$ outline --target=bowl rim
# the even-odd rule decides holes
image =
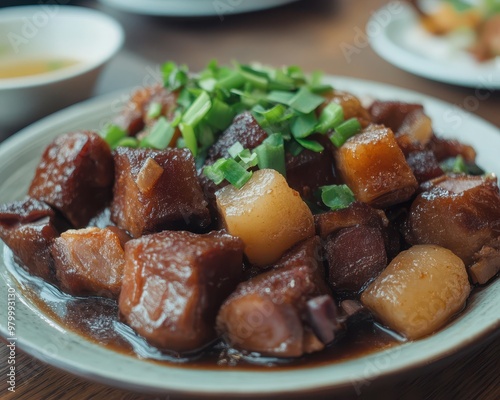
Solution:
[[[39,74],[21,77],[7,78],[0,78],[0,90],[13,90],[53,84],[54,83],[64,81],[89,72],[103,65],[113,57],[120,49],[124,45],[125,37],[124,29],[118,21],[105,13],[90,8],[79,6],[70,6],[57,4],[58,9],[57,14],[52,18],[59,18],[67,16],[81,16],[92,17],[100,20],[101,23],[105,24],[114,31],[115,35],[109,35],[106,39],[112,38],[114,42],[109,50],[104,55],[93,61],[85,61],[57,70]],[[6,7],[2,12],[0,16],[0,26],[5,22],[15,20],[21,20],[31,13],[39,12],[41,10],[40,5],[33,5],[31,6],[18,6]]]

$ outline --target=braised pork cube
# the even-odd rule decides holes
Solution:
[[[50,247],[55,238],[59,235],[56,225],[56,216],[54,211],[51,207],[44,203],[32,198],[27,198],[23,200],[0,206],[0,237],[13,252],[16,258],[19,260],[22,267],[32,274],[40,277],[48,281],[55,281],[53,260],[50,253]]]
[[[495,178],[490,177],[455,175],[438,177],[422,185],[423,192],[419,194],[413,202],[404,229],[404,236],[409,244],[435,244],[449,249],[458,256],[468,265],[473,261],[474,254],[480,250],[483,246],[500,235],[500,193]]]
[[[438,177],[444,174],[433,152],[429,150],[420,151],[412,152],[408,155],[406,160],[419,184],[427,181]]]
[[[272,269],[240,284],[222,306],[217,318],[217,328],[227,342],[236,348],[265,355],[279,357],[298,357],[312,350],[320,350],[323,346],[310,346],[306,344],[321,342],[315,336],[308,324],[307,302],[311,299],[329,292],[324,279],[324,271],[321,260],[321,245],[318,237],[313,237],[302,242],[287,252]]]
[[[357,97],[350,93],[344,91],[338,90],[334,90],[331,92],[322,95],[328,100],[317,108],[320,113],[328,104],[333,102],[338,104],[342,107],[345,121],[352,118],[357,118],[360,123],[364,127],[368,126],[372,121],[371,115],[368,110],[364,108],[361,102]]]
[[[469,266],[468,271],[472,283],[479,284],[485,284],[496,275],[500,272],[500,236],[482,247],[481,250],[474,255],[472,265]]]
[[[126,131],[129,135],[134,136],[148,126],[152,125],[157,117],[153,118],[150,114],[150,110],[153,105],[159,105],[160,109],[157,115],[166,117],[169,120],[173,119],[175,110],[177,106],[177,93],[168,91],[164,86],[159,84],[139,89],[133,93],[130,99],[125,106],[120,115],[116,118],[115,123]]]
[[[384,239],[380,228],[369,227],[360,225],[342,229],[337,233],[328,237],[324,245],[329,268],[329,282],[335,293],[358,293],[370,282],[386,267],[388,262]]]
[[[460,156],[468,163],[475,163],[476,153],[473,147],[462,143],[457,140],[451,139],[446,139],[433,136],[429,142],[428,146],[433,152],[438,162],[440,162],[449,158]]]
[[[243,267],[243,244],[238,238],[216,231],[202,235],[186,232],[165,231],[129,241],[125,247],[125,266],[122,290],[119,300],[120,313],[126,322],[153,345],[164,351],[170,351],[180,353],[191,352],[202,348],[216,338],[215,319],[220,306],[241,280]]]
[[[55,264],[56,274],[62,290],[75,296],[86,295],[92,295],[117,299],[121,289],[123,270],[125,260],[122,239],[114,229],[92,227],[84,229],[67,231],[54,241],[51,251]]]
[[[409,103],[394,101],[374,101],[369,110],[374,123],[384,125],[389,128],[394,132],[398,132],[408,115],[416,111],[423,111],[423,106],[419,104]]]
[[[229,156],[228,149],[233,145],[238,142],[242,144],[243,148],[248,149],[253,149],[262,143],[268,136],[267,132],[263,130],[249,111],[246,111],[236,116],[231,125],[222,133],[212,147],[209,149],[205,164],[210,165],[212,164],[220,158]]]
[[[331,141],[327,138],[321,135],[315,135],[310,138],[323,144],[324,150],[320,152],[316,152],[306,149],[297,155],[293,156],[287,152],[286,157],[286,179],[290,187],[300,193],[302,197],[312,201],[315,190],[322,186],[338,183],[334,169],[335,169],[332,145]]]
[[[364,203],[356,201],[345,208],[320,214],[314,216],[316,231],[319,236],[324,239],[335,234],[344,229],[359,226],[363,226],[376,229],[381,232],[383,238],[388,259],[392,259],[400,250],[400,235],[394,226],[392,226],[384,211],[372,207]]]
[[[341,146],[335,154],[337,169],[345,182],[354,193],[357,200],[367,203],[375,207],[383,208],[406,201],[412,196],[417,187],[417,182],[404,156],[395,139],[393,132],[388,128],[373,125],[365,129],[361,133],[350,138]]]
[[[116,178],[115,176],[114,194],[111,210],[112,220],[121,228],[125,229],[134,237],[167,229],[177,229],[202,230],[207,227],[210,222],[210,215],[196,173],[194,159],[190,151],[186,149],[168,149],[160,151],[149,149],[118,148],[114,153]]]
[[[248,182],[240,189],[229,185],[216,192],[218,208],[222,223],[229,233],[241,238],[245,246],[245,254],[252,265],[260,267],[265,267],[274,263],[291,247],[297,243],[314,235],[314,225],[312,213],[296,191],[289,187],[284,177],[277,171],[270,169],[257,170]]]
[[[45,149],[28,192],[30,196],[48,204],[60,211],[71,223],[76,228],[85,227],[88,222],[111,201],[114,172],[113,159],[109,146],[97,133],[87,131],[70,133],[59,136]]]

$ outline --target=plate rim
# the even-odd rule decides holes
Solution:
[[[396,17],[391,14],[391,18],[387,25],[383,26],[379,34],[372,35],[368,35],[369,42],[375,53],[387,62],[409,73],[435,81],[452,85],[473,88],[500,89],[500,68],[492,68],[491,70],[481,71],[468,68],[467,71],[472,72],[476,75],[472,78],[463,74],[463,70],[456,72],[447,65],[443,65],[434,60],[420,56],[407,48],[399,45],[392,40],[388,32],[394,24],[403,19],[413,23],[416,21],[416,16],[410,5],[404,4],[400,4],[404,11]],[[391,2],[373,13],[366,25],[367,28],[370,24],[376,23],[380,26],[377,22],[382,13],[389,12],[396,2]],[[494,79],[488,84],[485,79],[480,79],[490,73]]]
[[[27,353],[64,371],[75,374],[83,378],[122,388],[126,387],[134,391],[141,390],[150,393],[166,392],[184,395],[227,396],[236,395],[261,396],[295,394],[306,394],[321,391],[343,390],[353,385],[352,381],[346,381],[338,383],[327,383],[311,386],[303,385],[299,391],[294,388],[288,391],[283,387],[272,390],[244,392],[238,391],[226,391],[216,388],[208,389],[204,387],[196,390],[181,390],[164,386],[146,386],[138,385],[129,381],[118,380],[106,375],[89,372],[88,368],[79,368],[67,360],[59,358],[52,358],[45,356],[31,343],[27,342],[19,339],[20,348],[26,349]],[[88,114],[92,109],[102,108],[100,104],[107,104],[121,94],[130,93],[130,88],[90,99],[67,108],[42,119],[27,127],[0,144],[0,157],[23,143],[40,135],[43,130],[56,124],[63,125],[66,121],[75,119],[75,113],[84,108]],[[430,363],[436,363],[458,353],[472,343],[477,343],[482,337],[488,337],[494,332],[500,331],[500,316],[497,321],[493,321],[486,328],[456,345],[423,358],[420,362],[386,371],[379,372],[369,379],[374,381],[401,374],[407,371],[419,368]],[[340,81],[344,87],[348,87],[352,84],[367,86],[367,94],[375,95],[377,90],[389,90],[394,97],[404,94],[423,102],[428,102],[458,109],[449,103],[421,93],[387,84],[348,77],[327,75],[326,79],[337,86]],[[500,134],[500,130],[489,122],[472,114],[461,111],[467,115],[472,115],[476,123],[481,123]],[[293,371],[302,371],[298,369],[279,371],[265,371],[275,374],[288,374]],[[306,370],[312,370],[328,368],[336,364],[329,364],[316,367],[307,367]],[[0,322],[0,331],[6,338],[6,331],[4,325]],[[251,371],[232,371],[233,373],[254,373]],[[382,355],[386,351],[378,351],[371,355]],[[31,310],[39,319],[41,312]],[[71,332],[71,334],[80,337],[77,333]],[[403,348],[403,344],[395,348]],[[229,372],[225,370],[219,372]],[[183,369],[189,371],[192,369]]]

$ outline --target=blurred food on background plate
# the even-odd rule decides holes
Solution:
[[[409,0],[420,15],[422,26],[432,34],[448,36],[456,45],[471,52],[478,61],[485,61],[500,55],[500,0],[453,0],[431,1]]]

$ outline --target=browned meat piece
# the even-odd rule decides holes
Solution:
[[[416,110],[423,111],[423,106],[419,104],[407,103],[395,101],[374,101],[369,110],[374,123],[384,125],[389,128],[394,132],[398,132],[408,115]]]
[[[105,207],[111,201],[114,171],[113,158],[108,145],[97,133],[87,131],[70,133],[59,136],[46,148],[37,169],[29,190],[29,195],[48,204],[57,209],[77,228],[85,227],[89,220]]]
[[[308,322],[317,337],[325,344],[332,342],[335,338],[336,333],[342,330],[342,324],[338,309],[333,299],[330,295],[321,295],[308,301],[306,311]]]
[[[148,87],[142,88],[133,93],[130,99],[120,114],[115,121],[116,124],[126,130],[129,135],[133,136],[143,130],[145,126],[152,125],[156,121],[148,116],[149,107],[154,103],[161,104],[161,115],[166,117],[169,120],[173,119],[175,110],[177,106],[177,100],[178,94],[174,92],[170,92],[160,84]]]
[[[63,233],[54,242],[51,251],[55,264],[56,274],[62,290],[75,296],[86,295],[92,295],[117,299],[121,289],[124,261],[124,252],[120,238],[112,229],[102,229],[93,227],[79,230],[69,230]]]
[[[329,266],[329,283],[336,293],[356,293],[360,291],[384,269],[388,263],[384,240],[381,230],[376,228],[365,226],[356,226],[343,229],[337,233],[327,238],[325,245],[325,250]]]
[[[210,165],[220,158],[229,156],[228,149],[237,142],[240,142],[245,149],[253,149],[262,143],[268,136],[267,132],[262,129],[249,111],[246,111],[235,117],[232,123],[219,137],[212,147],[209,149],[207,158],[205,162],[206,165]]]
[[[338,90],[331,91],[333,92],[322,95],[328,100],[318,108],[318,112],[321,112],[325,106],[332,102],[339,104],[343,109],[344,115],[344,119],[347,120],[353,118],[357,118],[360,123],[364,127],[368,126],[372,121],[369,111],[362,106],[361,101],[357,97],[350,93]]]
[[[417,141],[416,141],[408,135],[407,134],[404,134],[396,136],[396,140],[405,157],[408,157],[409,154],[413,152],[419,152],[424,151],[426,150],[426,146]]]
[[[412,170],[415,177],[419,183],[421,183],[438,177],[444,174],[433,152],[428,150],[423,151],[411,152],[407,157],[407,162]]]
[[[312,201],[314,192],[321,186],[334,184],[338,183],[335,174],[335,169],[333,153],[333,146],[330,140],[324,136],[320,135],[315,135],[310,138],[321,143],[325,149],[321,152],[315,152],[305,149],[299,155],[295,156],[288,154],[286,156],[286,178],[289,186],[299,192],[302,197]]]
[[[421,109],[417,109],[408,113],[408,114],[399,128],[396,133],[396,136],[406,135],[414,141],[423,145],[427,144],[433,136],[432,121]]]
[[[391,259],[400,251],[400,235],[394,227],[390,223],[384,211],[372,207],[364,203],[358,202],[354,202],[349,207],[342,209],[319,214],[314,216],[316,229],[317,234],[324,239],[331,235],[336,233],[343,229],[358,226],[365,226],[377,229],[382,233],[388,258]]]
[[[56,225],[56,217],[53,209],[44,203],[32,198],[27,198],[21,201],[18,201],[0,206],[0,237],[19,260],[21,264],[27,271],[48,281],[55,282],[54,265],[50,252],[50,247],[55,238],[59,235]]]
[[[182,353],[195,351],[203,347],[216,338],[215,328],[215,319],[220,306],[241,280],[243,265],[243,243],[237,238],[221,232],[212,232],[203,236],[187,232],[166,231],[129,241],[125,247],[125,256],[126,262],[122,290],[119,301],[120,313],[129,325],[152,344],[162,350]]]
[[[498,237],[481,248],[482,249],[473,256],[473,264],[468,269],[469,276],[473,283],[484,284],[500,272],[500,237]]]
[[[280,357],[297,357],[318,346],[308,346],[313,342],[307,320],[307,302],[314,297],[329,293],[324,278],[324,271],[321,259],[321,247],[319,237],[314,237],[300,243],[286,253],[271,270],[240,284],[235,291],[224,303],[217,318],[217,328],[229,344],[240,349],[265,355]],[[317,337],[314,342],[318,343]]]
[[[374,208],[364,203],[358,202],[354,202],[346,208],[319,214],[314,216],[316,229],[317,234],[324,239],[331,234],[335,233],[344,228],[354,227],[352,226],[362,225],[381,229],[387,226],[389,223],[383,211]]]
[[[215,194],[218,190],[230,184],[225,180],[218,185],[214,184],[216,183],[210,179],[203,174],[202,170],[198,177],[199,182],[203,192],[204,196],[207,201],[210,214],[212,222],[212,226],[219,226],[219,216],[217,208],[217,200]]]
[[[476,176],[451,175],[439,177],[422,185],[423,192],[419,194],[412,204],[405,226],[404,233],[407,242],[413,245],[418,244],[432,244],[441,246],[450,250],[458,256],[468,265],[473,261],[474,254],[490,241],[500,235],[500,193],[495,179]]]
[[[466,162],[473,163],[475,162],[476,154],[474,148],[468,145],[463,144],[456,140],[445,139],[433,136],[430,141],[428,145],[433,152],[438,162],[440,162],[446,159],[458,156],[462,156]]]
[[[210,224],[210,217],[206,202],[196,175],[194,160],[191,152],[186,149],[167,149],[162,151],[142,149],[118,148],[115,152],[115,171],[116,175],[113,201],[111,207],[112,220],[120,227],[128,231],[135,237],[167,229],[179,229],[202,230]]]
[[[360,133],[347,140],[335,153],[336,165],[341,177],[354,193],[357,200],[367,203],[375,207],[383,208],[406,201],[412,196],[416,189],[418,184],[399,147],[391,130],[382,126],[371,125]]]

